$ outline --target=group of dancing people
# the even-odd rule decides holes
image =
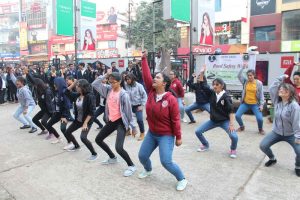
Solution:
[[[30,133],[36,132],[38,127],[42,130],[38,135],[47,134],[46,139],[52,139],[51,144],[63,143],[63,138],[52,125],[60,122],[60,130],[67,142],[63,149],[70,152],[77,151],[81,148],[73,134],[76,130],[81,129],[80,138],[91,154],[87,161],[95,161],[98,157],[97,152],[88,138],[88,134],[91,129],[93,122],[99,123],[97,117],[103,113],[105,125],[99,126],[99,132],[95,139],[96,143],[109,157],[101,163],[106,165],[118,163],[118,158],[105,141],[106,138],[116,131],[115,151],[125,160],[128,166],[123,175],[127,177],[132,176],[137,169],[130,156],[124,148],[125,137],[131,128],[133,137],[137,134],[137,126],[138,125],[140,132],[139,141],[143,141],[138,154],[138,159],[145,169],[137,176],[142,179],[152,175],[151,153],[158,147],[161,164],[178,180],[176,188],[179,192],[184,190],[188,183],[182,170],[172,159],[174,146],[180,146],[182,142],[182,134],[181,123],[185,112],[191,120],[189,124],[196,123],[191,111],[197,109],[206,110],[210,115],[210,119],[199,126],[195,132],[201,144],[197,151],[204,152],[209,150],[209,144],[203,134],[214,128],[219,127],[225,130],[231,140],[229,156],[233,158],[237,158],[238,132],[244,131],[245,127],[241,117],[247,110],[251,109],[255,115],[258,123],[258,130],[259,134],[265,134],[263,128],[262,111],[264,100],[262,83],[255,78],[255,73],[252,69],[247,71],[247,78],[243,76],[244,66],[238,76],[244,88],[240,106],[235,116],[231,96],[226,90],[226,84],[220,77],[212,81],[212,88],[208,85],[205,75],[206,67],[202,67],[199,75],[193,74],[187,85],[196,92],[196,102],[184,109],[184,93],[183,88],[175,72],[171,71],[168,75],[158,71],[152,78],[145,51],[141,61],[142,83],[137,82],[134,74],[129,71],[125,73],[114,72],[110,69],[96,77],[92,83],[85,79],[76,80],[72,77],[53,77],[53,88],[40,79],[33,76],[28,70],[24,69],[27,79],[36,87],[38,103],[40,110],[31,120],[30,116],[36,105],[31,93],[26,84],[26,79],[22,76],[16,77],[11,73],[12,79],[18,89],[17,94],[20,105],[13,116],[22,123],[21,129],[31,128]],[[260,148],[270,159],[265,163],[266,168],[276,163],[277,161],[270,147],[277,142],[286,141],[292,146],[296,154],[295,173],[300,177],[300,128],[299,124],[300,116],[298,98],[300,91],[300,72],[293,73],[293,83],[290,79],[293,67],[287,73],[276,80],[270,87],[270,96],[275,109],[274,121],[272,131],[261,141]],[[143,111],[145,107],[149,129],[146,135],[143,119]],[[100,96],[99,106],[96,110],[95,90]],[[234,126],[235,118],[240,126],[236,131]],[[133,117],[135,113],[137,125]],[[67,125],[70,120],[71,124]]]

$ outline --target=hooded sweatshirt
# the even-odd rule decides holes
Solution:
[[[34,100],[32,96],[32,94],[29,88],[26,85],[22,87],[17,89],[17,97],[19,102],[23,109],[24,108],[28,108],[28,106],[34,106],[36,105]],[[13,83],[16,84],[16,80],[17,80],[14,74],[12,73],[11,72],[10,76]]]
[[[152,85],[152,78],[148,64],[147,60],[144,56],[142,59],[142,72],[143,78],[148,95],[146,106],[147,121],[148,121],[150,131],[158,135],[174,135],[178,140],[181,139],[181,134],[180,115],[177,100],[170,92],[167,92],[160,101],[156,102],[156,92]]]
[[[177,78],[176,78],[171,82],[170,89],[173,90],[175,93],[177,98],[184,98],[184,92],[183,87],[179,79]]]
[[[275,109],[275,113],[273,125],[272,130],[274,132],[277,134],[284,136],[289,136],[293,135],[297,138],[300,139],[300,127],[299,123],[300,119],[300,109],[298,103],[294,100],[290,102],[286,103],[279,101],[278,90],[280,85],[284,80],[284,76],[282,76],[273,82],[273,83],[270,88],[270,96]]]
[[[55,112],[57,112],[61,113],[62,117],[66,117],[65,118],[69,117],[69,111],[71,107],[71,105],[70,101],[66,96],[65,94],[64,94],[67,88],[66,82],[65,82],[64,78],[58,77],[54,79],[54,84],[57,88],[56,92],[55,90],[54,98]]]

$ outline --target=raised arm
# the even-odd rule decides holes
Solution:
[[[244,76],[243,74],[244,68],[246,66],[243,66],[240,70],[237,77],[238,77],[239,81],[244,85],[247,80]]]
[[[283,81],[286,83],[290,83],[288,84],[294,85],[292,81],[291,82],[292,72],[294,68],[294,64],[293,64],[289,66],[286,70],[284,74],[288,76],[290,78],[287,78]]]
[[[112,86],[103,83],[103,80],[107,77],[105,76],[100,76],[96,79],[95,80],[94,82],[93,80],[92,86],[102,97],[107,98],[108,92],[110,91],[111,87]]]
[[[283,84],[284,79],[286,79],[289,77],[286,75],[282,75],[273,82],[269,89],[270,93],[270,97],[273,104],[274,105],[278,103],[278,96],[279,98],[278,93],[279,86],[282,82]]]
[[[144,54],[142,58],[141,67],[142,65],[142,74],[145,85],[147,92],[148,94],[152,89],[152,80],[153,82],[149,66],[148,65],[146,54]]]

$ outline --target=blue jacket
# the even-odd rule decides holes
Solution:
[[[191,89],[195,90],[196,100],[197,103],[201,104],[205,104],[209,102],[209,96],[207,95],[200,82],[194,83],[193,84],[194,79],[192,76],[187,83],[187,84]]]

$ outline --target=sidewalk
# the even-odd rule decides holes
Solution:
[[[235,160],[228,157],[230,140],[224,131],[220,129],[215,129],[204,134],[210,143],[210,151],[201,153],[196,152],[199,142],[194,132],[195,128],[209,117],[207,113],[195,113],[197,125],[183,124],[183,146],[174,149],[174,160],[182,169],[189,183],[186,191],[180,192],[175,191],[176,179],[161,166],[157,149],[152,155],[153,175],[147,179],[139,180],[136,176],[142,169],[137,156],[140,144],[136,139],[128,137],[125,143],[125,148],[132,158],[138,169],[137,173],[132,177],[126,178],[122,176],[127,164],[123,161],[113,166],[104,166],[99,163],[108,156],[95,144],[94,139],[97,134],[95,125],[90,132],[89,137],[99,155],[99,159],[91,164],[85,161],[89,156],[89,152],[79,139],[79,130],[74,134],[81,145],[82,150],[78,152],[66,152],[62,150],[62,144],[53,145],[42,136],[38,136],[19,129],[20,124],[13,119],[12,114],[16,108],[15,103],[0,107],[0,136],[1,140],[0,155],[0,199],[36,200],[77,199],[85,200],[100,199],[122,199],[165,200],[176,199],[229,200],[233,199],[250,200],[300,200],[300,179],[294,173],[294,163],[295,155],[291,147],[286,143],[278,143],[273,149],[279,162],[271,168],[265,168],[263,163],[267,160],[264,155],[259,149],[259,143],[263,137],[257,133],[257,128],[254,116],[245,116],[246,132],[239,133],[238,156]],[[110,147],[114,147],[115,133],[106,140]],[[267,132],[271,130],[271,126],[265,117],[265,128]]]

